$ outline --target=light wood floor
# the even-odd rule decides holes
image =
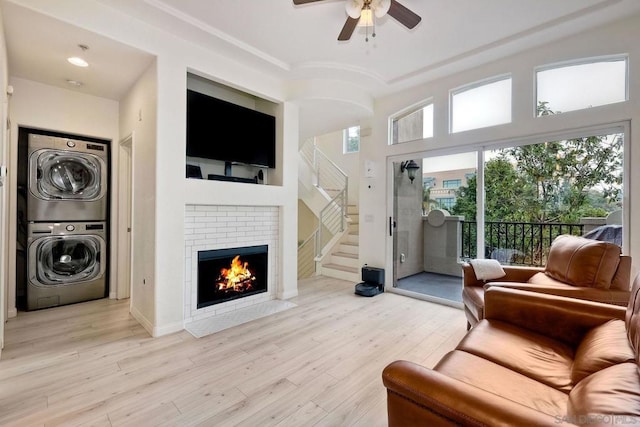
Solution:
[[[318,276],[299,282],[299,296],[291,300],[298,307],[198,339],[185,331],[152,339],[128,313],[128,301],[101,300],[21,314],[6,323],[5,344],[0,363],[0,426],[80,425],[85,426],[287,426],[386,426],[386,391],[381,380],[381,370],[393,360],[405,358],[431,367],[462,338],[466,330],[463,310],[388,293],[369,298],[353,295],[353,283]]]

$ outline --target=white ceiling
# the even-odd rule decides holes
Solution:
[[[339,42],[337,37],[346,19],[344,0],[325,0],[294,7],[292,0],[94,0],[218,52],[226,52],[236,60],[287,80],[327,79],[353,85],[374,98],[427,81],[640,12],[640,0],[398,0],[421,17],[422,21],[410,31],[388,15],[379,19],[376,26],[377,36],[366,42],[363,30],[357,28],[349,41]],[[29,5],[29,0],[0,0],[5,25],[10,75],[116,100],[120,99],[153,59],[151,55],[20,6],[16,3]],[[301,135],[309,136],[338,128],[368,113],[348,105],[324,100],[301,102]],[[78,43],[91,47],[84,55],[92,65],[86,69],[77,69],[66,63],[65,57],[81,53]],[[82,87],[69,87],[67,79],[83,81]]]

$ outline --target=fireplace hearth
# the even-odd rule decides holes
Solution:
[[[213,250],[198,251],[197,309],[220,303],[261,293],[267,292],[268,264],[268,245]]]

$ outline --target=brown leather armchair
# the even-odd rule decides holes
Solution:
[[[389,427],[458,425],[467,426],[482,426],[621,425],[640,422],[640,379],[638,362],[640,353],[640,279],[636,278],[628,307],[501,287],[490,287],[486,292],[485,318],[466,334],[454,350],[446,354],[432,369],[404,360],[393,361],[383,369],[382,378],[387,391],[388,423]]]
[[[561,235],[552,242],[545,267],[502,266],[506,276],[495,280],[486,281],[478,280],[473,268],[469,263],[463,264],[463,284],[462,297],[468,330],[484,317],[484,300],[485,290],[490,286],[500,286],[619,305],[626,307],[630,294],[631,257],[622,255],[619,246],[609,242],[598,241],[570,235]]]

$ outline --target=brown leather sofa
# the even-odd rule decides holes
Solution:
[[[486,288],[490,286],[501,286],[619,305],[626,307],[630,293],[631,257],[622,255],[619,246],[613,243],[594,240],[576,236],[564,235],[557,237],[552,243],[545,267],[501,266],[506,273],[504,277],[490,281],[478,280],[472,266],[467,263],[463,264],[463,282],[462,299],[467,320],[467,330],[478,323],[484,317],[484,296]]]
[[[565,426],[576,425],[603,426],[640,424],[640,379],[638,362],[640,353],[640,279],[636,279],[628,308],[619,306],[516,289],[492,287],[486,291],[485,318],[466,334],[454,350],[448,353],[431,369],[406,361],[395,361],[385,367],[381,377],[387,389],[388,426],[392,427],[456,425],[471,426]]]

